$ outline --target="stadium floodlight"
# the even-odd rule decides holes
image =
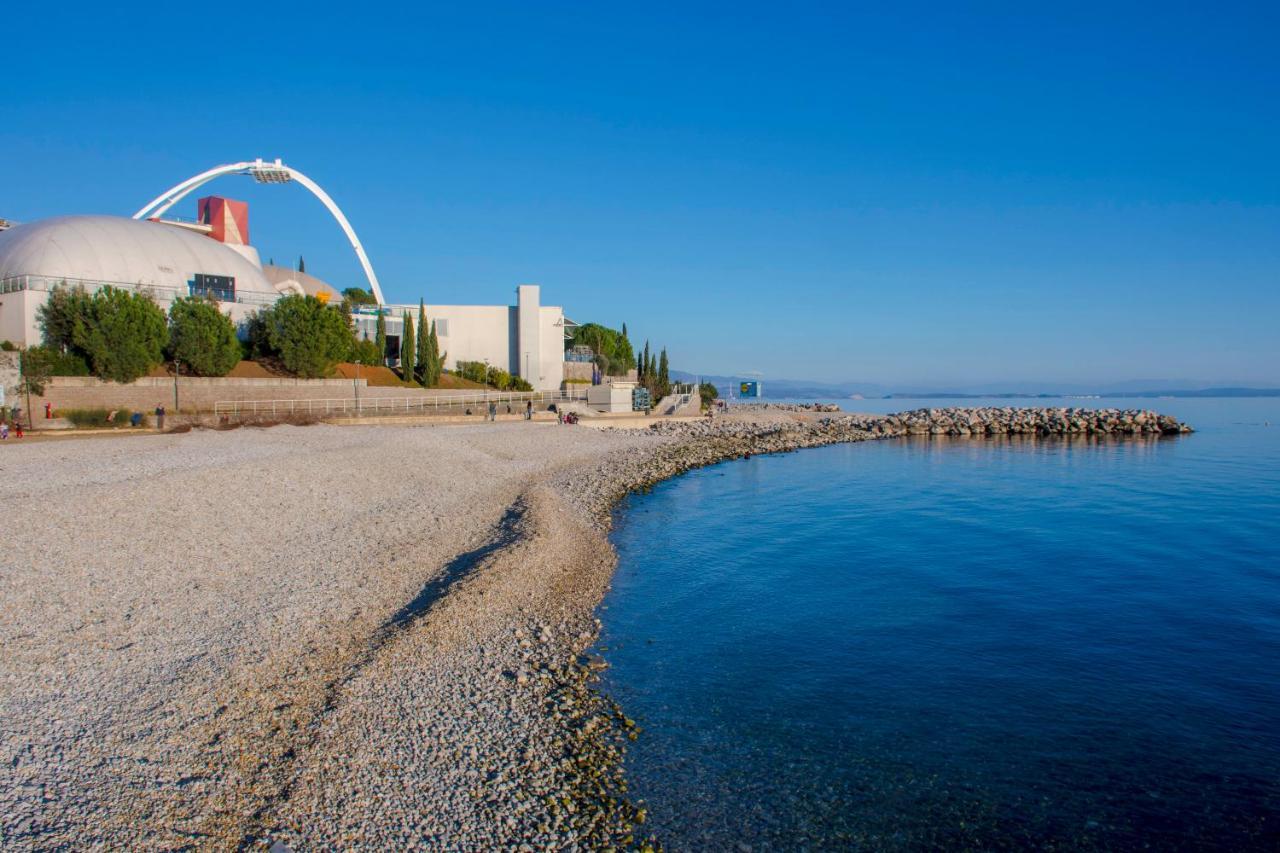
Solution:
[[[258,159],[219,166],[185,180],[154,199],[134,215],[134,219],[158,219],[172,206],[197,188],[223,175],[236,174],[252,176],[256,182],[266,184],[281,184],[295,182],[303,186],[324,204],[344,231],[362,266],[377,304],[382,307],[385,302],[379,283],[363,247],[342,211],[327,193],[303,173],[286,165],[278,158],[271,162]]]
[[[272,184],[291,182],[293,176],[289,169],[283,165],[279,157],[272,163],[265,163],[260,157],[247,171],[257,183]]]

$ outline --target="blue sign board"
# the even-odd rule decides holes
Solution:
[[[742,381],[739,387],[739,396],[743,398],[757,398],[761,396],[761,392],[760,383],[756,381]]]

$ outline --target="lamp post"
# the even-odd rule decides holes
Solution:
[[[180,362],[175,356],[174,363],[174,411],[176,416],[180,408],[179,401],[179,388]]]

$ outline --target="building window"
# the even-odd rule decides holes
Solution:
[[[449,327],[449,323],[448,319],[442,319],[436,319],[436,329],[438,337],[448,337],[449,333],[448,329]]]
[[[223,302],[236,302],[235,278],[231,276],[223,276],[203,274],[195,274],[193,280],[189,282],[190,295],[214,299]]]

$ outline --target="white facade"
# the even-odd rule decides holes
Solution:
[[[540,305],[540,288],[536,285],[522,285],[517,290],[517,304],[512,306],[450,305],[425,305],[428,327],[434,321],[446,369],[453,370],[460,361],[484,362],[527,380],[537,390],[558,390],[564,379],[564,351],[565,323],[563,307]],[[404,312],[408,312],[411,324],[417,327],[418,305],[401,304],[385,306],[387,335],[401,338]],[[367,339],[373,339],[376,327],[376,315],[362,314],[356,317],[359,335]]]

